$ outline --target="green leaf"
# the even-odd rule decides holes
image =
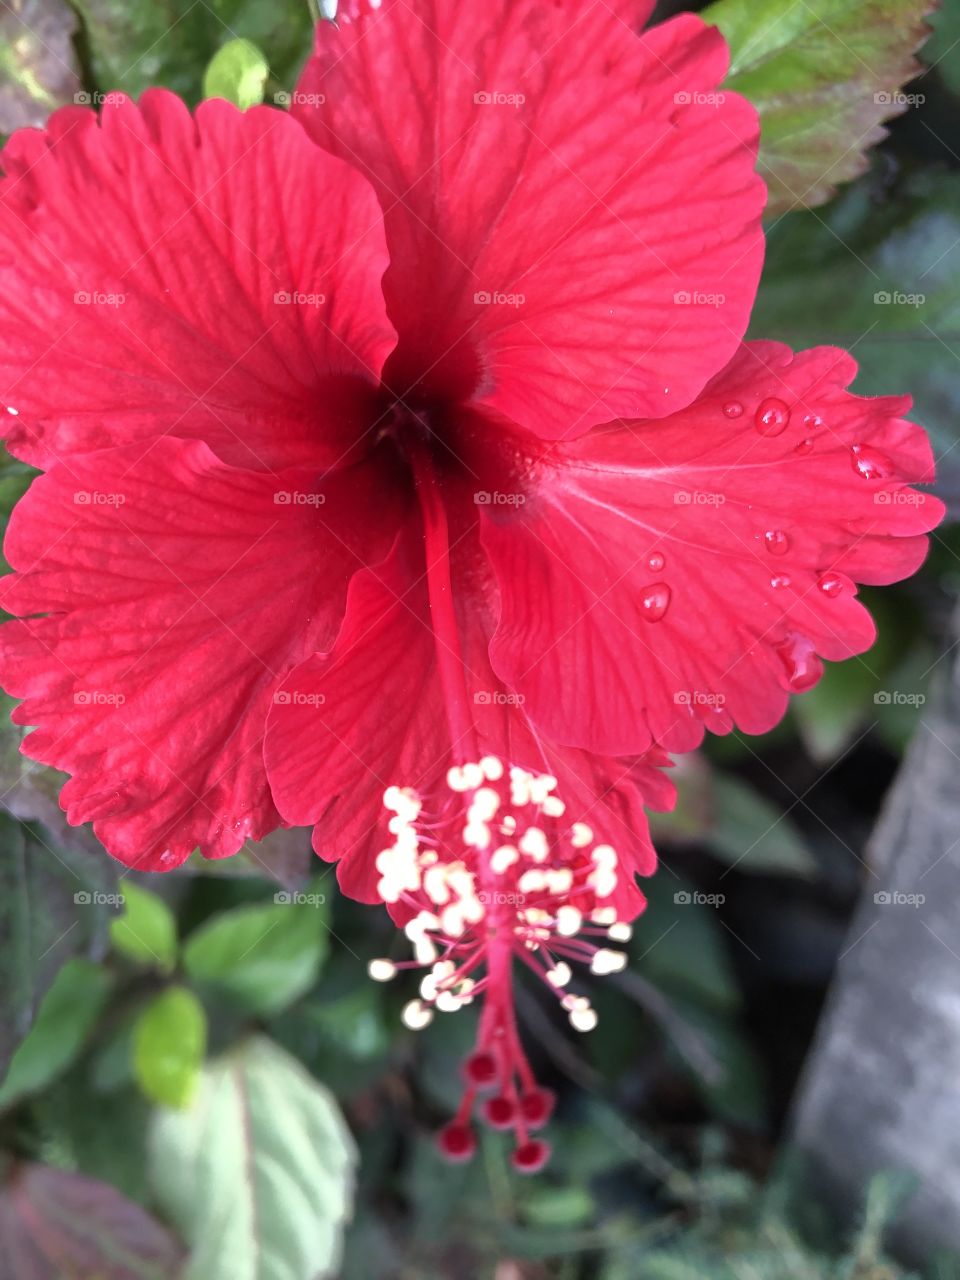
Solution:
[[[760,112],[762,129],[759,167],[769,187],[768,215],[776,215],[799,206],[815,207],[829,199],[837,185],[855,177],[866,169],[865,151],[886,136],[881,122],[905,110],[910,103],[900,89],[921,70],[913,55],[929,32],[924,19],[933,6],[932,0],[804,0],[788,5],[782,0],[718,0],[703,12],[703,19],[718,26],[731,47],[731,66],[723,87],[747,97]]]
[[[299,1064],[267,1039],[256,1037],[205,1069],[196,1103],[187,1111],[159,1110],[154,1117],[150,1135],[150,1170],[158,1202],[192,1249],[184,1280],[305,1280],[338,1274],[343,1226],[352,1206],[355,1158],[354,1143],[332,1098]]]
[[[135,97],[156,83],[172,89],[193,104],[201,98],[204,70],[224,41],[242,38],[263,50],[273,81],[290,87],[310,49],[311,23],[309,6],[301,0],[157,0],[148,3],[132,3],[128,0],[74,0],[82,18],[94,73],[100,90],[120,90]]]
[[[171,987],[157,997],[140,1015],[134,1031],[133,1054],[135,1075],[142,1090],[149,1099],[166,1106],[183,1108],[191,1103],[198,1087],[206,1049],[207,1029],[206,1017],[202,1006],[194,994],[184,987]]]
[[[719,920],[715,895],[701,895],[680,877],[662,872],[643,885],[649,904],[643,918],[643,927],[635,932],[631,949],[633,966],[669,996],[696,1001],[707,1008],[732,1009],[741,1003],[740,992],[728,953],[727,934]]]
[[[231,996],[243,1008],[259,1014],[277,1013],[309,990],[316,979],[329,945],[324,895],[279,893],[271,905],[238,908],[218,915],[195,931],[184,945],[183,958],[186,971],[194,981],[215,985]]]
[[[956,508],[960,487],[960,455],[956,408],[960,400],[960,175],[936,171],[915,175],[892,194],[859,183],[822,214],[799,213],[770,230],[766,264],[752,319],[751,336],[782,339],[798,349],[817,344],[833,344],[853,351],[861,369],[854,388],[863,395],[912,393],[915,403],[911,416],[930,430],[938,460],[936,492]]]
[[[127,879],[123,886],[123,914],[110,922],[110,939],[115,950],[135,962],[154,966],[164,972],[171,972],[176,962],[178,947],[176,920],[166,903],[159,897]]]
[[[167,1280],[178,1275],[184,1251],[167,1229],[109,1185],[77,1174],[34,1164],[15,1165],[0,1192],[0,1218],[5,1259],[17,1259],[16,1280],[60,1280],[81,1276],[86,1280]]]
[[[53,109],[72,101],[81,88],[73,40],[77,25],[75,16],[66,0],[19,0],[15,3],[0,5],[0,133],[9,133],[18,128],[43,125]]]
[[[105,941],[109,915],[119,898],[116,889],[116,865],[100,851],[90,852],[77,834],[73,844],[62,845],[41,828],[28,827],[0,813],[0,1056],[0,1073],[5,1070],[17,1043],[29,1032],[41,999],[67,958],[99,954]],[[19,765],[12,781],[4,759],[0,760],[0,784],[9,787],[4,802],[31,810],[47,802],[46,797],[18,786]],[[8,736],[0,731],[0,752],[9,748]]]
[[[269,66],[263,54],[252,42],[241,38],[232,40],[219,49],[208,65],[203,81],[203,93],[205,98],[222,98],[244,110],[263,102],[265,88],[269,73]]]
[[[785,814],[754,789],[730,775],[717,770],[714,774],[713,791],[715,810],[714,826],[710,840],[710,848],[721,860],[738,870],[812,877],[817,871],[817,865],[798,830]]]
[[[102,1010],[111,986],[111,978],[102,968],[88,961],[74,958],[66,963],[52,984],[40,1007],[33,1027],[14,1055],[8,1073],[0,1089],[0,1108],[7,1108],[30,1094],[43,1089],[71,1064],[82,1049]]]

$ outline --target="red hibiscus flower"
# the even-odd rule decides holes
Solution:
[[[169,93],[54,114],[46,131],[17,133],[3,152],[0,191],[0,381],[10,450],[44,470],[10,520],[3,606],[20,617],[0,631],[0,662],[32,757],[71,773],[61,799],[71,822],[89,821],[112,854],[143,869],[176,866],[194,851],[221,858],[280,824],[315,824],[315,845],[356,898],[389,901],[431,973],[410,1025],[482,993],[486,1003],[461,1115],[443,1139],[448,1156],[469,1156],[475,1089],[495,1085],[484,1117],[517,1133],[517,1167],[538,1168],[546,1149],[528,1135],[549,1113],[517,1043],[509,996],[512,957],[530,958],[558,990],[578,957],[602,973],[620,962],[575,931],[620,937],[643,902],[633,876],[653,869],[642,804],[669,802],[665,751],[696,747],[705,729],[764,731],[831,660],[867,649],[874,634],[854,584],[892,582],[917,568],[940,504],[908,486],[931,478],[930,448],[897,399],[866,400],[846,392],[856,366],[843,352],[742,343],[762,257],[755,114],[742,99],[719,92],[727,57],[720,35],[689,15],[637,35],[652,6],[635,0],[387,0],[337,27],[325,23],[288,112],[204,103],[193,116]],[[583,997],[562,997],[576,1027],[593,1020]]]

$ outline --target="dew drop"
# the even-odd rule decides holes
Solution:
[[[648,559],[648,566],[651,571],[657,573],[663,570],[665,563],[665,559],[664,555],[658,552],[653,552]]]
[[[851,460],[854,471],[866,480],[881,480],[889,478],[893,472],[893,465],[890,459],[880,451],[857,444],[852,446],[851,455]]]
[[[798,693],[806,692],[816,684],[823,672],[822,662],[816,653],[814,644],[808,637],[794,633],[777,647],[777,652],[784,666],[787,687],[793,692]]]
[[[724,404],[723,408],[723,412],[726,417],[732,419],[740,418],[744,411],[743,405],[737,401],[731,401]]]
[[[643,616],[647,621],[654,622],[661,620],[667,612],[672,596],[671,588],[665,583],[660,582],[649,586],[645,588],[642,597]]]
[[[802,456],[811,453],[814,447],[814,441],[810,438],[806,438],[798,443],[794,449],[795,453]]]
[[[828,573],[823,575],[818,579],[817,586],[822,593],[829,598],[835,598],[843,592],[844,588],[844,581],[839,575],[832,573]]]
[[[777,556],[785,554],[790,548],[791,544],[789,536],[783,531],[779,529],[767,530],[764,534],[764,542],[768,551],[772,554]]]
[[[823,427],[824,422],[821,416],[815,413],[806,413],[802,421],[803,426],[809,430],[817,430]]]
[[[786,428],[790,419],[790,411],[786,403],[777,398],[771,397],[762,401],[756,411],[755,420],[756,430],[765,437],[772,437],[779,436]]]
[[[9,415],[14,416],[19,416],[19,410],[12,406],[7,406],[6,411]]]
[[[789,576],[785,575],[775,575],[770,580],[770,584],[773,589],[785,589],[791,585],[791,580]]]

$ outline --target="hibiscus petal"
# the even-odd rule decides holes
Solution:
[[[500,584],[503,614],[491,648],[494,667],[525,698],[532,719],[558,741],[619,756],[646,749],[654,739],[669,750],[688,750],[701,741],[704,723],[717,731],[765,732],[782,716],[790,693],[815,684],[821,669],[817,655],[836,661],[867,650],[874,638],[873,621],[855,598],[854,581],[885,584],[911,574],[925,557],[927,532],[942,518],[942,503],[907,484],[932,479],[932,456],[924,431],[901,418],[910,403],[902,398],[865,399],[845,391],[857,368],[850,355],[824,347],[795,355],[779,343],[746,345],[694,405],[664,422],[620,422],[547,454],[533,492],[520,510],[482,508],[483,540]]]
[[[435,669],[434,645],[425,590],[422,555],[416,555],[414,525],[399,535],[387,560],[356,575],[351,582],[343,624],[331,652],[313,655],[294,669],[285,680],[268,719],[265,758],[275,801],[285,820],[294,825],[318,824],[313,840],[316,851],[329,860],[342,859],[339,877],[347,893],[362,901],[377,901],[376,838],[383,835],[383,794],[390,784],[432,789],[448,767],[450,742],[443,699]]]
[[[2,606],[25,618],[0,627],[0,675],[8,692],[25,700],[15,713],[16,723],[38,727],[24,740],[25,754],[73,774],[61,797],[71,823],[90,821],[106,848],[125,863],[148,870],[180,864],[197,846],[208,857],[226,856],[280,824],[266,783],[261,744],[274,690],[289,668],[335,636],[350,574],[389,544],[389,501],[373,468],[362,467],[319,485],[314,472],[286,471],[274,477],[221,464],[203,442],[163,439],[142,458],[139,445],[78,456],[38,478],[13,514],[4,550],[18,574],[3,581]]]
[[[265,107],[241,113],[223,101],[204,102],[194,117],[174,95],[155,89],[136,105],[120,96],[98,116],[87,108],[69,107],[52,115],[46,130],[15,133],[0,157],[6,177],[0,182],[0,392],[10,446],[22,458],[44,467],[66,454],[166,434],[203,439],[226,461],[258,469],[294,465],[306,459],[333,466],[371,420],[372,391],[396,337],[386,318],[380,282],[387,263],[382,217],[367,180],[314,145],[288,113]]]
[[[383,795],[389,785],[412,786],[427,797],[443,789],[445,775],[453,760],[443,693],[437,671],[418,520],[401,532],[386,562],[358,573],[351,582],[343,625],[331,652],[314,655],[290,672],[276,696],[268,720],[265,757],[275,801],[285,820],[294,825],[316,824],[313,846],[324,859],[340,862],[338,877],[347,894],[362,901],[378,902],[376,854],[393,841],[385,826]],[[544,741],[527,720],[521,699],[493,675],[488,658],[489,632],[482,599],[460,590],[464,669],[480,754],[493,754],[527,768],[552,772],[571,815],[590,824],[598,839],[616,845],[626,871],[649,876],[656,865],[643,804],[669,809],[674,791],[660,769],[666,759],[620,761],[603,759]],[[638,913],[644,902],[630,875],[624,876],[615,902],[625,915]],[[460,588],[476,569],[476,553],[462,540],[457,555]]]
[[[317,140],[370,176],[383,204],[392,263],[384,282],[390,316],[401,337],[385,377],[399,394],[414,386],[426,397],[470,396],[546,438],[573,436],[617,416],[661,417],[687,404],[732,355],[745,329],[761,263],[763,185],[753,171],[758,132],[755,111],[738,96],[717,91],[727,66],[727,49],[719,33],[688,14],[638,37],[622,19],[629,10],[645,20],[649,5],[611,7],[591,0],[489,0],[451,4],[428,0],[386,0],[380,9],[342,27],[319,23],[316,49],[294,96],[294,109]]]

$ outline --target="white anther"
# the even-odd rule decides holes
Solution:
[[[519,852],[514,845],[505,844],[498,847],[494,852],[490,860],[491,871],[497,875],[502,875],[519,860]]]
[[[530,826],[524,833],[519,842],[519,849],[539,863],[545,861],[549,855],[549,843],[545,834],[541,829],[535,826]]]
[[[590,964],[591,972],[599,976],[603,976],[622,971],[626,967],[627,957],[623,952],[616,951],[609,949],[598,949],[593,956]]]
[[[401,1016],[404,1023],[409,1029],[416,1030],[422,1029],[429,1025],[433,1018],[433,1011],[420,1000],[416,998],[405,1005]]]
[[[396,976],[397,970],[396,965],[390,960],[383,958],[378,958],[370,961],[368,965],[368,974],[371,979],[377,982],[386,982],[391,980]]]
[[[577,1009],[570,1012],[569,1017],[570,1025],[577,1031],[586,1033],[592,1031],[596,1026],[598,1022],[598,1017],[596,1013],[591,1007],[584,1009]]]
[[[571,845],[575,848],[584,848],[592,842],[593,838],[593,830],[585,823],[581,822],[577,822],[572,825],[570,839]]]
[[[563,905],[557,910],[555,927],[558,934],[568,937],[572,936],[579,932],[582,924],[582,916],[579,910],[569,905]]]

